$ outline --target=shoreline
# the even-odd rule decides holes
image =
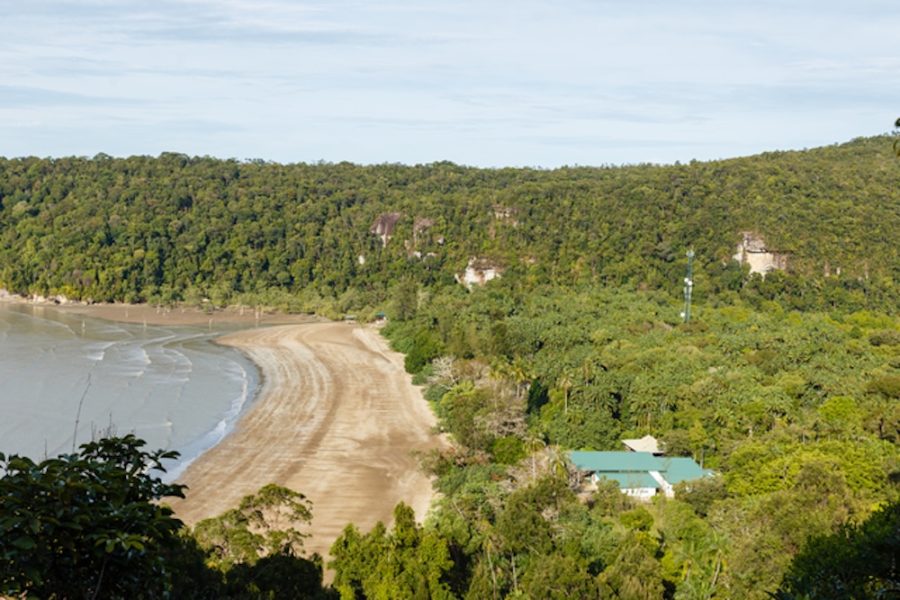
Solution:
[[[423,520],[434,496],[432,480],[422,472],[413,452],[440,447],[446,442],[434,432],[435,416],[404,368],[402,355],[389,349],[386,342],[374,328],[345,323],[323,322],[245,329],[220,337],[218,343],[240,349],[258,366],[262,379],[257,398],[239,419],[230,434],[192,462],[177,481],[189,486],[185,499],[167,499],[178,517],[190,525],[236,506],[240,499],[269,483],[279,483],[306,495],[313,503],[313,519],[304,550],[307,554],[317,552],[327,559],[330,547],[349,522],[366,532],[379,520],[390,526],[394,506],[402,500],[413,508],[419,521]]]
[[[392,350],[374,326],[328,321],[315,316],[269,313],[236,307],[211,311],[187,307],[166,308],[143,304],[94,304],[43,302],[0,294],[0,302],[41,306],[69,314],[134,324],[181,326],[232,326],[209,341],[236,349],[256,368],[258,386],[223,439],[190,460],[173,480],[189,485],[186,499],[165,499],[188,526],[237,506],[241,498],[272,482],[303,492],[313,503],[313,519],[304,549],[306,555],[317,551],[327,562],[331,545],[349,522],[367,532],[379,520],[391,526],[394,506],[402,501],[412,507],[419,522],[423,521],[435,495],[431,478],[424,474],[414,454],[447,445],[444,437],[434,432],[436,418],[403,365],[403,355]]]
[[[155,307],[135,305],[97,306],[60,306],[50,303],[38,303],[8,298],[0,300],[0,311],[21,314],[40,323],[62,326],[60,337],[43,340],[38,346],[24,344],[21,349],[40,348],[35,355],[50,361],[65,361],[59,366],[65,377],[47,379],[52,382],[43,404],[35,394],[43,386],[35,383],[22,391],[35,402],[33,412],[25,405],[18,413],[22,420],[31,419],[34,430],[44,441],[44,456],[53,455],[94,439],[98,431],[138,434],[153,449],[177,450],[181,455],[177,460],[165,461],[164,481],[172,481],[205,451],[219,443],[259,396],[262,372],[244,351],[217,343],[218,337],[237,330],[256,326],[224,312],[209,329],[199,323],[203,311],[176,310],[174,315],[156,314]],[[41,450],[11,434],[4,449],[38,458]],[[87,404],[69,405],[91,389]],[[75,424],[58,425],[60,420],[66,421],[70,408]],[[287,316],[288,321],[309,322],[305,316]],[[16,343],[29,339],[19,332]],[[186,403],[180,396],[190,390]],[[147,375],[152,383],[143,384]],[[37,335],[47,335],[43,328]],[[23,378],[18,384],[28,385]],[[151,381],[163,377],[158,384]]]
[[[24,305],[50,308],[65,313],[125,323],[153,325],[184,325],[188,326],[239,325],[249,327],[296,323],[323,322],[323,318],[308,314],[289,314],[258,307],[236,306],[200,308],[195,306],[179,305],[170,306],[141,303],[87,303],[56,298],[29,298],[0,289],[0,303]]]

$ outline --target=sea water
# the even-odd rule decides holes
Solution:
[[[164,326],[119,323],[62,312],[49,307],[18,304],[0,304],[0,453],[19,454],[38,460],[73,451],[81,444],[104,435],[133,433],[147,442],[146,449],[178,450],[182,458],[167,463],[166,481],[174,480],[192,460],[223,439],[256,393],[259,377],[255,366],[235,349],[214,344],[212,340],[226,331],[228,327]]]

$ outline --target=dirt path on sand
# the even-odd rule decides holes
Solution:
[[[418,518],[423,518],[433,494],[430,480],[420,471],[411,451],[437,447],[442,441],[431,432],[435,417],[403,369],[402,355],[391,351],[377,331],[343,323],[318,323],[272,327],[241,331],[221,338],[218,342],[242,349],[262,370],[263,383],[259,398],[222,442],[192,463],[179,481],[188,485],[187,498],[171,502],[177,516],[191,524],[236,506],[240,498],[273,481],[304,493],[313,503],[312,537],[306,541],[306,552],[318,552],[327,558],[329,547],[349,521],[366,531],[380,520],[389,524],[394,506],[401,500],[413,507]]]

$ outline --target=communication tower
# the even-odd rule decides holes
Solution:
[[[684,279],[684,301],[685,299],[684,309],[681,315],[683,317],[684,323],[689,323],[691,316],[691,304],[693,284],[693,259],[695,255],[693,249],[689,249],[686,254],[688,260],[686,277]]]

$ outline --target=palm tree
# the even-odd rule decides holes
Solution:
[[[564,414],[567,414],[569,393],[574,383],[572,374],[570,370],[565,370],[560,377],[557,386],[564,391]]]
[[[510,366],[510,373],[512,376],[516,385],[516,397],[520,400],[523,392],[528,390],[531,381],[533,377],[530,371],[524,361],[517,357]]]
[[[530,435],[525,442],[526,447],[531,455],[532,473],[532,480],[536,480],[536,467],[537,453],[544,448],[546,444],[543,439],[535,435]]]

